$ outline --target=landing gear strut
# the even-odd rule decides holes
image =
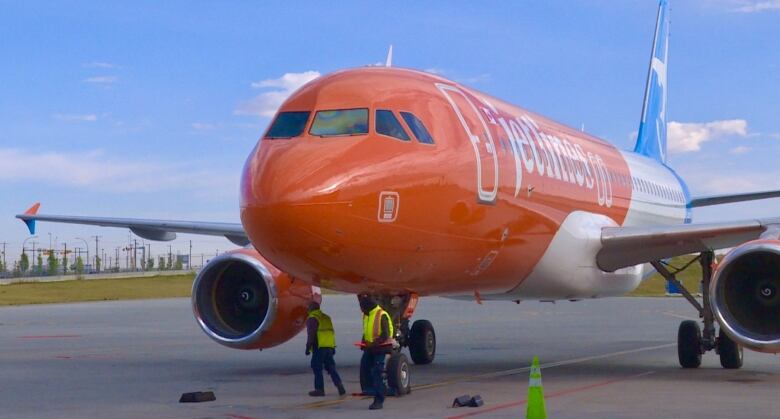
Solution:
[[[389,313],[394,324],[395,338],[399,342],[400,347],[392,351],[386,361],[385,376],[388,386],[388,394],[400,396],[411,392],[410,377],[410,364],[407,357],[400,351],[404,347],[408,347],[412,359],[416,365],[430,364],[434,360],[436,349],[436,337],[432,323],[427,320],[417,320],[410,326],[410,321],[418,301],[418,295],[410,294],[390,296],[386,295],[374,296],[358,295],[358,299],[371,298]],[[364,393],[371,392],[370,366],[365,356],[361,359],[360,376],[361,387]]]
[[[694,320],[687,320],[682,322],[678,330],[678,357],[680,365],[684,368],[698,368],[701,364],[702,354],[714,349],[719,355],[721,365],[725,368],[732,369],[741,368],[743,361],[743,350],[721,330],[716,337],[715,322],[708,290],[710,286],[714,261],[714,252],[708,251],[701,253],[695,258],[679,269],[668,270],[670,266],[660,261],[651,262],[652,266],[669,282],[675,285],[686,299],[698,312],[699,316],[702,320],[703,328]],[[702,287],[702,300],[701,304],[683,285],[675,276],[697,261],[700,263],[702,271],[701,283]]]

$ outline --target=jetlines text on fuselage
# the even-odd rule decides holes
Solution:
[[[514,117],[501,113],[492,116],[501,128],[508,139],[517,168],[523,166],[528,174],[535,172],[541,176],[591,190],[595,189],[599,205],[611,207],[612,203],[612,186],[602,157],[596,153],[585,151],[581,144],[573,143],[567,139],[544,133],[534,119],[525,114],[519,117]],[[517,196],[521,185],[516,185],[515,196]],[[483,112],[494,112],[488,109],[483,108]]]
[[[612,184],[605,164],[601,156],[595,152],[585,151],[582,145],[556,135],[543,132],[535,120],[528,115],[514,116],[499,110],[486,100],[482,100],[486,106],[479,108],[487,118],[478,117],[483,121],[488,120],[490,125],[498,126],[508,140],[515,163],[515,182],[514,197],[519,195],[523,178],[523,167],[528,174],[536,173],[553,180],[563,182],[589,190],[595,190],[597,203],[601,206],[611,207],[613,202]],[[445,90],[456,92],[473,107],[471,97],[452,85],[437,85],[463,123],[466,135],[470,138],[479,136],[472,132],[463,120],[462,111],[456,102],[452,100]],[[481,177],[481,163],[479,153],[477,153],[478,180]],[[486,132],[480,133],[485,138],[492,140],[489,130],[485,125]],[[475,146],[480,143],[478,138],[471,140]]]

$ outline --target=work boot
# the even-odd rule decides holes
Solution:
[[[324,390],[314,390],[307,393],[312,397],[324,397],[325,395]]]
[[[369,407],[370,410],[378,410],[383,408],[383,403],[375,400]]]
[[[342,383],[337,386],[339,396],[344,396],[346,393],[346,391]]]

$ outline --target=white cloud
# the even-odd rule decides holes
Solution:
[[[209,131],[214,129],[217,128],[217,125],[211,123],[199,122],[195,122],[191,124],[192,128],[198,131]]]
[[[62,114],[58,113],[51,116],[58,120],[64,121],[87,122],[95,122],[98,118],[96,114]]]
[[[80,153],[70,152],[48,152],[38,153],[28,150],[12,148],[0,148],[0,182],[25,182],[81,188],[109,192],[150,192],[168,190],[185,190],[200,193],[223,195],[225,191],[230,191],[233,196],[238,189],[239,173],[232,173],[201,169],[197,163],[157,163],[138,160],[125,160],[107,156],[100,150],[85,151]]]
[[[737,12],[744,13],[755,13],[776,10],[780,10],[780,0],[739,0],[736,6],[733,10]]]
[[[746,137],[748,134],[747,121],[742,119],[735,119],[731,120],[725,120],[702,123],[682,123],[673,121],[668,123],[668,146],[670,151],[679,153],[683,152],[700,151],[702,143],[715,139],[730,136]]]
[[[118,78],[117,76],[95,76],[93,77],[89,77],[83,80],[83,81],[87,83],[107,85],[117,82]]]
[[[742,154],[746,153],[751,150],[751,148],[746,146],[738,146],[730,150],[730,153],[733,154]]]
[[[107,69],[118,68],[118,66],[112,63],[107,62],[96,61],[94,62],[83,63],[81,67],[90,68],[103,68]]]
[[[251,87],[257,89],[272,89],[238,105],[235,113],[241,115],[256,115],[264,117],[272,117],[276,112],[279,107],[294,91],[310,81],[319,77],[320,73],[317,71],[308,71],[300,73],[287,73],[280,77],[275,79],[268,79],[252,83]]]

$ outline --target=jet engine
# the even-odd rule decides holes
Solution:
[[[772,240],[759,240],[744,244],[734,249],[723,259],[715,273],[709,291],[715,317],[724,331],[736,342],[748,348],[761,352],[780,353],[780,241]]]
[[[217,343],[236,349],[265,349],[284,343],[296,335],[304,328],[307,315],[307,306],[312,301],[320,302],[321,297],[319,289],[289,276],[275,268],[255,250],[241,249],[215,257],[198,273],[193,283],[192,301],[194,314],[202,330]]]

